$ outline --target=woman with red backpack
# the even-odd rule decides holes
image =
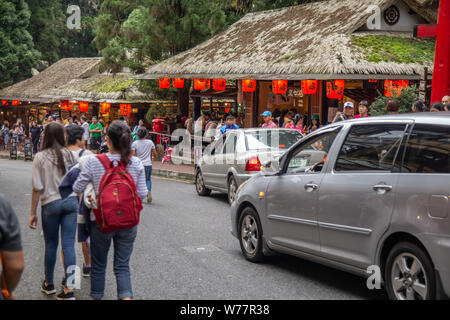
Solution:
[[[136,157],[131,157],[131,149],[132,137],[130,128],[123,121],[114,121],[108,128],[106,139],[109,149],[109,153],[90,158],[85,165],[79,177],[73,187],[74,193],[82,194],[89,183],[93,183],[97,197],[96,202],[97,206],[91,215],[91,298],[96,299],[104,298],[105,280],[105,274],[107,263],[108,252],[112,242],[114,242],[114,272],[116,277],[118,297],[119,300],[131,300],[133,296],[129,263],[137,233],[137,226],[139,222],[139,216],[142,209],[142,201],[147,195],[147,190],[144,167],[141,161]]]

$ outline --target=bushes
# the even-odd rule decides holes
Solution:
[[[400,105],[399,113],[407,113],[411,112],[411,107],[413,103],[418,100],[418,95],[415,90],[417,90],[415,86],[411,87],[404,89],[399,97],[395,98],[391,98],[387,97],[380,93],[379,97],[376,100],[371,106],[370,110],[370,114],[374,116],[377,115],[382,115],[387,114],[386,105],[388,101],[394,99],[398,101]]]

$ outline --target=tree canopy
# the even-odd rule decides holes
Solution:
[[[34,47],[32,36],[27,30],[30,20],[30,11],[27,3],[23,0],[0,0],[0,88],[5,87],[31,76],[31,70],[38,65],[40,54]]]

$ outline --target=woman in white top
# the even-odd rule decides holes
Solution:
[[[69,201],[62,201],[59,191],[59,186],[69,166],[75,162],[73,154],[65,146],[64,126],[53,121],[45,127],[42,149],[35,157],[32,170],[32,192],[31,211],[29,225],[31,229],[36,230],[38,221],[37,214],[37,207],[40,199],[42,207],[42,225],[45,242],[45,279],[40,290],[47,295],[52,295],[56,293],[54,282],[54,273],[60,232],[61,234],[61,243],[65,259],[66,280],[75,273],[76,259],[74,246],[77,224],[78,201],[76,197],[71,197]],[[63,292],[58,296],[58,300],[74,300],[73,287],[65,287]]]

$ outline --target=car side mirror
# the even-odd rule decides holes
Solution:
[[[274,161],[269,161],[265,163],[262,165],[261,174],[265,176],[274,176],[279,174],[281,170],[280,169],[279,161],[277,160],[272,160]]]

